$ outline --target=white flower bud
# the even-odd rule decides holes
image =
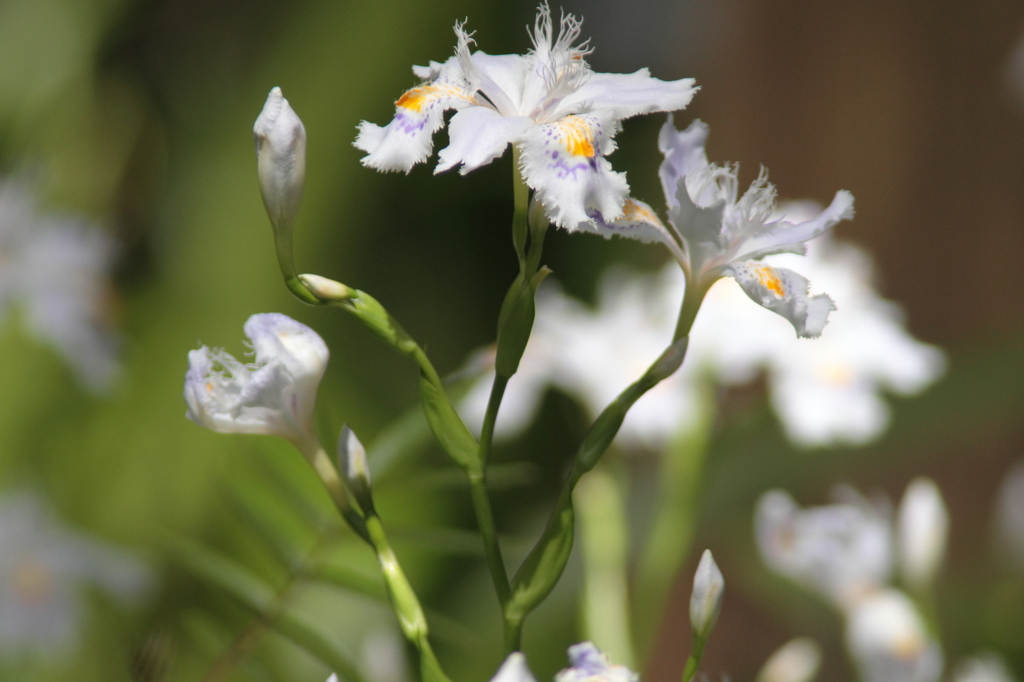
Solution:
[[[820,646],[813,640],[807,637],[801,637],[789,641],[773,653],[766,662],[756,678],[756,682],[811,682],[816,676],[820,666],[822,655]]]
[[[328,349],[322,339],[310,328],[282,314],[269,313],[250,316],[244,327],[255,355],[255,364],[243,364],[222,350],[203,347],[189,353],[189,368],[186,374],[184,396],[188,406],[187,417],[197,424],[221,433],[255,433],[281,436],[289,440],[306,455],[314,454],[319,446],[312,425],[316,394],[329,357]]]
[[[526,662],[525,656],[520,652],[513,652],[508,656],[491,681],[492,682],[536,682]]]
[[[287,277],[293,276],[291,244],[291,232],[301,201],[304,187],[306,134],[303,124],[282,94],[280,88],[275,87],[270,92],[262,110],[254,125],[254,136],[258,161],[258,174],[263,202],[274,229],[279,261]]]
[[[695,636],[699,639],[706,639],[714,626],[720,611],[724,586],[724,579],[709,549],[705,550],[696,570],[690,604],[690,620]]]
[[[945,550],[949,521],[948,513],[937,485],[930,479],[920,477],[913,480],[908,486],[898,510],[899,555],[901,572],[905,583],[913,590],[926,589],[931,583],[942,561]]]
[[[337,460],[339,469],[347,485],[365,512],[369,511],[373,508],[370,485],[370,472],[367,459],[366,450],[350,427],[346,423],[343,427],[339,440]]]

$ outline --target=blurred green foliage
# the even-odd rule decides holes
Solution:
[[[15,312],[8,313],[0,332],[0,488],[34,487],[46,492],[67,522],[138,551],[153,565],[161,583],[145,608],[123,611],[96,598],[79,652],[71,661],[0,671],[4,680],[195,680],[237,653],[223,679],[316,680],[326,678],[325,656],[361,663],[361,643],[367,632],[396,629],[371,553],[332,517],[328,499],[301,458],[282,443],[213,434],[185,421],[181,391],[187,351],[203,343],[240,353],[241,325],[252,312],[281,311],[313,326],[334,353],[320,397],[323,441],[332,444],[344,420],[370,444],[397,418],[422,435],[415,368],[338,311],[303,307],[282,287],[256,182],[251,127],[269,88],[279,84],[305,123],[309,138],[306,196],[296,231],[298,266],[373,293],[426,349],[442,375],[458,368],[469,351],[493,340],[498,308],[517,267],[508,230],[512,205],[509,157],[464,177],[417,167],[409,176],[381,175],[360,167],[352,142],[358,120],[387,121],[395,96],[415,81],[408,67],[451,54],[453,20],[468,15],[484,50],[496,54],[527,49],[522,26],[533,18],[531,3],[485,3],[477,0],[273,3],[268,0],[7,0],[0,4],[0,167],[33,178],[46,206],[85,215],[116,235],[121,247],[110,310],[124,336],[124,377],[110,396],[88,396],[52,352],[25,336]],[[926,397],[898,404],[894,430],[875,447],[854,451],[796,453],[784,442],[760,393],[729,395],[708,456],[694,547],[712,546],[727,581],[724,625],[734,597],[776,613],[771,647],[761,638],[751,652],[722,625],[709,644],[709,655],[737,652],[737,675],[753,667],[790,633],[839,632],[827,611],[768,576],[753,552],[750,525],[752,502],[766,487],[783,486],[810,502],[840,480],[880,486],[894,497],[914,473],[970,466],[954,458],[959,446],[1018,438],[1024,402],[1024,367],[1019,333],[994,344],[956,350],[948,379]],[[454,680],[488,680],[500,661],[500,620],[473,523],[467,488],[429,439],[419,438],[374,486],[379,508],[408,574],[426,604],[440,658]],[[494,501],[508,561],[518,566],[540,529],[585,425],[583,412],[566,397],[550,394],[537,424],[520,442],[495,448]],[[996,568],[984,542],[974,538],[970,552],[956,551],[956,539],[981,532],[958,523],[986,524],[984,515],[958,521],[954,504],[954,554],[939,596],[948,660],[986,648],[999,649],[1024,675],[1024,577]],[[604,263],[624,260],[654,266],[661,256],[641,246],[550,232],[544,258],[569,291],[587,299]],[[577,639],[578,566],[574,557],[560,586],[527,626],[525,647],[538,680],[565,666],[564,649]],[[656,197],[654,121],[628,122],[617,156],[639,196]],[[250,577],[258,596],[234,594],[218,576],[237,568]],[[630,460],[635,498],[651,484],[651,457]],[[842,653],[833,633],[824,678],[840,680]],[[264,611],[282,598],[297,626],[281,626]],[[669,613],[661,636],[684,642],[679,614]]]

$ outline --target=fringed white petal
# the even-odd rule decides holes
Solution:
[[[432,134],[444,125],[444,112],[449,109],[460,109],[473,103],[473,96],[459,70],[456,62],[449,61],[445,64],[422,72],[439,72],[437,79],[422,84],[404,93],[396,102],[395,116],[387,126],[383,127],[364,121],[359,124],[359,133],[353,145],[369,154],[360,160],[366,166],[383,171],[402,171],[408,173],[415,164],[425,161],[433,149]]]
[[[659,169],[659,174],[668,206],[671,210],[678,205],[677,194],[680,180],[709,165],[704,148],[709,133],[708,126],[700,120],[696,120],[684,131],[675,130],[671,113],[659,134],[659,149],[665,157]]]
[[[681,110],[689,104],[697,90],[694,79],[689,78],[672,81],[665,81],[652,77],[647,68],[628,74],[592,73],[585,83],[561,101],[559,110],[569,114],[579,111],[608,110],[619,120],[642,114]]]
[[[794,224],[783,219],[765,226],[768,230],[764,233],[748,239],[744,244],[737,258],[756,259],[768,255],[787,252],[801,254],[806,253],[805,242],[820,235],[842,220],[852,219],[854,214],[854,200],[851,193],[841,189],[836,194],[831,204],[813,219]]]
[[[624,203],[629,191],[624,174],[612,171],[610,163],[603,157],[615,149],[613,136],[617,131],[617,122],[609,113],[567,116],[553,123],[534,126],[527,131],[521,142],[521,169],[527,184],[535,190],[548,215],[556,225],[572,230],[589,218],[588,211],[595,210],[608,220],[615,220],[622,216]]]
[[[591,220],[579,225],[576,229],[592,232],[608,238],[615,236],[627,237],[647,243],[658,242],[665,244],[677,260],[683,261],[684,257],[680,247],[662,222],[648,204],[628,197],[623,206],[623,213],[617,220],[608,221],[597,211],[590,211]]]
[[[789,320],[800,337],[815,338],[819,336],[826,325],[829,313],[837,308],[827,295],[808,296],[809,283],[806,278],[788,269],[774,267],[758,262],[745,261],[726,265],[722,270],[725,275],[732,276],[753,301]]]
[[[506,147],[520,138],[533,123],[528,117],[505,117],[492,109],[484,107],[471,107],[457,112],[449,123],[449,146],[439,152],[439,161],[434,173],[442,172],[461,164],[460,172],[464,174],[490,162],[502,155]]]

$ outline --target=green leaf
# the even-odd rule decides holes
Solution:
[[[421,395],[424,411],[431,429],[445,453],[462,469],[471,470],[478,467],[477,442],[454,409],[446,393],[434,383],[421,374],[420,381]]]
[[[550,517],[544,532],[513,579],[511,587],[512,594],[505,611],[506,621],[519,622],[546,598],[560,578],[568,561],[573,546],[575,518],[570,487],[566,486],[563,490],[554,512]]]
[[[185,567],[198,577],[229,593],[249,609],[267,625],[316,657],[350,682],[364,682],[357,667],[327,639],[291,614],[281,609],[277,592],[247,570],[234,562],[188,539],[177,537],[167,539],[173,554]]]

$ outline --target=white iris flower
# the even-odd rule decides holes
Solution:
[[[669,219],[682,245],[681,252],[650,206],[630,198],[630,210],[617,218],[598,212],[590,217],[605,230],[627,234],[644,233],[652,240],[660,237],[681,262],[690,285],[704,291],[722,276],[733,277],[753,301],[789,320],[800,337],[814,338],[820,335],[834,306],[828,295],[809,296],[807,279],[793,271],[759,262],[765,256],[784,253],[806,254],[806,241],[820,235],[840,221],[853,217],[853,196],[847,191],[838,191],[830,206],[813,218],[794,223],[775,215],[776,191],[764,170],[742,197],[738,191],[738,166],[718,166],[708,162],[704,148],[708,133],[707,125],[697,120],[684,131],[675,130],[671,116],[660,132],[659,146],[664,156],[659,172],[668,208]]]
[[[243,326],[255,355],[254,364],[244,364],[225,351],[204,346],[189,353],[189,368],[186,374],[184,396],[188,407],[187,417],[199,425],[223,433],[251,433],[275,435],[288,439],[303,453],[315,452],[319,446],[313,427],[313,415],[317,391],[328,361],[329,352],[322,338],[306,326],[278,312],[252,315]]]
[[[614,137],[623,119],[641,114],[682,110],[696,91],[693,78],[665,82],[652,77],[645,68],[631,74],[592,73],[584,58],[590,51],[585,42],[579,43],[580,21],[571,15],[563,16],[557,36],[554,31],[547,3],[540,6],[531,35],[534,49],[526,55],[495,55],[469,51],[473,40],[460,23],[454,27],[458,40],[455,55],[442,63],[412,69],[424,82],[403,94],[397,101],[395,117],[385,128],[363,121],[354,146],[367,152],[363,164],[382,171],[409,171],[415,164],[425,161],[432,151],[432,134],[444,125],[444,111],[457,110],[449,124],[449,146],[440,151],[436,173],[458,166],[464,174],[500,157],[508,145],[516,145],[521,152],[520,165],[525,182],[533,188],[553,222],[568,229],[592,229],[589,212],[613,218],[622,217],[629,191],[624,174],[613,171],[605,157],[615,149]]]

